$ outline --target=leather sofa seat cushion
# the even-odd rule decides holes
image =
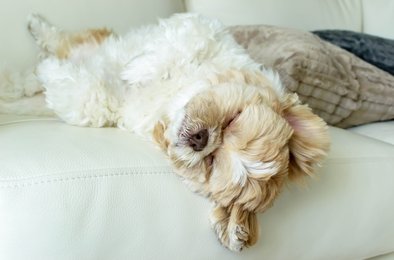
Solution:
[[[389,121],[373,123],[374,124],[368,124],[351,128],[349,128],[350,131],[382,141],[394,145],[394,120]]]
[[[392,204],[394,176],[394,147],[390,145],[336,128],[329,128],[333,143],[330,154],[316,178],[309,181],[309,186],[306,190],[290,185],[267,212],[259,215],[261,238],[258,245],[239,254],[232,253],[220,245],[209,225],[208,216],[210,204],[206,199],[189,191],[179,178],[175,176],[161,152],[150,144],[127,132],[112,128],[93,129],[70,126],[51,118],[0,116],[0,259],[220,259],[362,259],[394,250],[394,233]]]

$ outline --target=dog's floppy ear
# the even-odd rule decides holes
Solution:
[[[295,179],[307,175],[313,175],[314,166],[320,163],[324,158],[329,149],[329,139],[328,128],[325,122],[321,118],[314,114],[310,108],[306,105],[301,104],[297,95],[295,94],[287,94],[283,103],[283,115],[294,131],[289,143],[290,152],[289,173],[289,179]]]

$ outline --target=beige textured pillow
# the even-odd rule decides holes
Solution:
[[[267,67],[273,68],[279,72],[285,85],[289,90],[297,93],[303,102],[307,103],[311,108],[329,124],[344,128],[376,121],[394,119],[394,77],[388,73],[362,60],[349,52],[322,40],[311,33],[297,30],[270,26],[259,25],[257,26],[237,26],[229,28],[238,43],[245,47],[253,59]]]

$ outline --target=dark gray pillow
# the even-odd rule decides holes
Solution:
[[[342,30],[321,30],[317,31],[312,32],[317,35],[322,39],[342,48],[352,53],[367,62],[372,64],[381,69],[394,75],[394,40],[384,38],[367,34],[350,31]]]

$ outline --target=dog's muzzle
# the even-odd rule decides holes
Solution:
[[[188,145],[195,151],[202,151],[206,146],[208,142],[209,136],[208,130],[206,129],[202,129],[204,130],[201,130],[195,134],[194,134],[190,137],[188,141]]]

